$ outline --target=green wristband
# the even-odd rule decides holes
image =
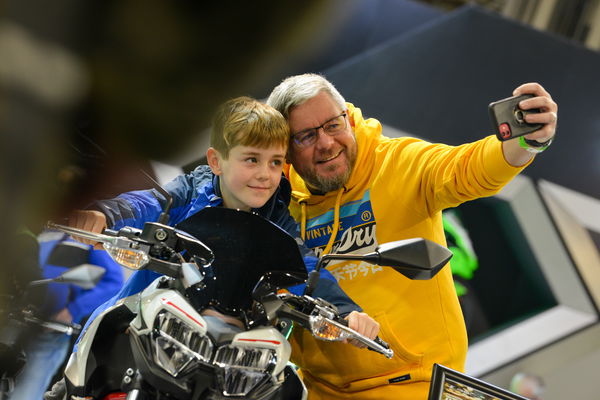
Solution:
[[[545,142],[544,143],[540,143],[535,141],[527,140],[524,136],[520,136],[519,139],[519,143],[520,147],[530,152],[535,154],[540,153],[546,150],[551,144],[553,139],[552,138]],[[539,146],[538,146],[532,143],[539,143]]]

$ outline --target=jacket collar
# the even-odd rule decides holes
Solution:
[[[291,190],[291,186],[288,180],[283,175],[279,186],[269,200],[261,207],[257,209],[251,209],[251,212],[255,213],[266,219],[271,219],[275,210],[277,202],[279,201],[283,202],[287,209],[291,196],[290,194]],[[209,197],[209,204],[212,206],[222,206],[223,202],[219,176],[213,174],[212,181],[213,191],[214,189],[213,195]]]

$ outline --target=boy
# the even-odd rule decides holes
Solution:
[[[240,97],[228,101],[221,106],[215,116],[211,132],[211,146],[207,152],[208,166],[200,166],[189,174],[179,176],[164,187],[174,197],[169,217],[169,224],[175,225],[207,206],[215,207],[220,206],[255,212],[279,226],[301,243],[298,227],[287,209],[291,193],[288,181],[281,176],[289,141],[289,129],[286,121],[278,111],[249,97]],[[156,221],[163,208],[165,198],[154,189],[124,193],[114,199],[96,202],[93,210],[76,211],[68,222],[72,226],[100,233],[104,228],[119,229],[124,226],[142,227],[146,221]],[[367,315],[343,292],[332,275],[328,273],[320,280],[313,294],[335,304],[342,315],[348,315],[349,326],[372,339],[376,336],[380,325]],[[135,272],[117,295],[94,312],[90,320],[117,300],[138,293],[159,276],[149,269]],[[302,243],[300,249],[309,270],[315,267],[317,259]]]

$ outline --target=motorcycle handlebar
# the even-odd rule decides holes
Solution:
[[[81,325],[74,323],[68,323],[64,322],[56,321],[43,320],[33,316],[25,316],[25,321],[42,327],[56,332],[63,333],[69,336],[75,335],[79,335],[82,329]]]
[[[364,344],[369,350],[377,352],[383,354],[386,358],[391,359],[395,353],[390,348],[389,344],[377,336],[372,340],[365,336],[355,331],[348,326],[348,321],[345,319],[338,321],[332,321],[334,324],[337,323],[347,328],[347,332],[351,333],[354,339]]]

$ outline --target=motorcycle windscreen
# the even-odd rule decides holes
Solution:
[[[189,234],[201,241],[213,251],[214,257],[210,273],[205,278],[206,289],[194,294],[194,303],[201,305],[210,305],[222,312],[236,315],[251,308],[252,302],[252,291],[262,275],[269,271],[280,271],[298,274],[305,280],[307,276],[307,271],[297,243],[289,234],[274,224],[256,214],[219,207],[208,207],[179,223],[176,228]]]

